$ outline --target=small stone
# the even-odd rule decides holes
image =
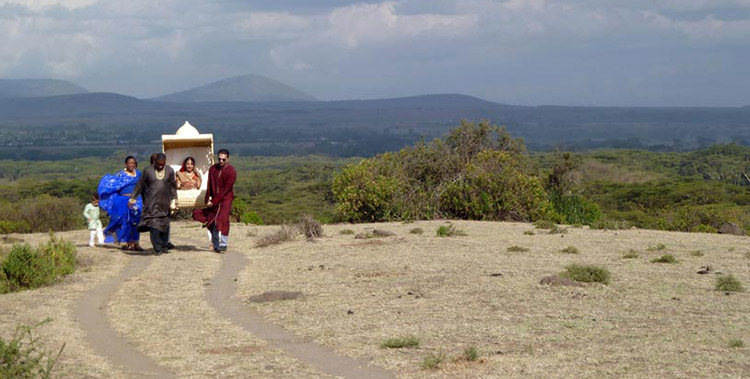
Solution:
[[[348,316],[349,315],[353,315],[354,313],[354,311],[350,309],[347,311]]]
[[[699,274],[708,274],[711,270],[710,266],[703,266],[705,267],[701,267],[697,272]]]
[[[495,277],[499,277],[503,276],[503,274],[499,272],[495,273],[492,273],[488,276]]]
[[[363,232],[356,234],[354,238],[357,239],[367,239],[368,237],[367,233],[366,232]]]

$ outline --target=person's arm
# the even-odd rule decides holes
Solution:
[[[148,169],[144,169],[146,170],[143,170],[140,178],[134,189],[130,195],[129,204],[135,204],[137,200],[136,200],[143,190],[145,183],[146,176],[148,175]]]
[[[196,189],[200,189],[202,182],[202,178],[199,172],[198,171],[194,171],[195,177]]]
[[[232,166],[231,170],[225,168],[222,173],[222,177],[223,181],[221,188],[212,200],[212,204],[217,204],[221,203],[228,193],[233,190],[233,186],[236,180],[236,172]]]
[[[177,198],[177,191],[176,176],[174,171],[171,167],[167,166],[171,172],[167,174],[169,174],[169,182],[170,196],[172,200],[176,200]]]
[[[88,222],[92,221],[92,218],[90,214],[91,209],[91,205],[90,203],[86,205],[83,212],[83,216],[85,217]]]
[[[181,177],[180,179],[179,172],[176,172],[174,176],[175,177],[176,187],[178,189],[180,189],[182,186]]]
[[[212,168],[210,168],[208,173],[208,177],[207,188],[206,194],[204,198],[204,202],[208,208],[209,207],[211,206],[211,201],[213,193],[212,192],[212,187],[213,187],[211,178],[211,174]]]

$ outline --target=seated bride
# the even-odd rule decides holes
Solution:
[[[195,161],[193,157],[188,157],[184,160],[180,170],[176,174],[176,179],[177,189],[183,190],[200,189],[202,179],[199,172],[195,168]]]

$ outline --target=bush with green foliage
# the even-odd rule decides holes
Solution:
[[[10,252],[0,263],[0,278],[3,282],[0,286],[1,293],[36,288],[53,283],[63,276],[73,273],[76,267],[76,247],[70,242],[51,235],[49,241],[34,248],[27,244],[15,244]]]
[[[463,230],[457,229],[452,223],[447,225],[442,225],[437,229],[436,234],[439,237],[466,236],[467,234]]]
[[[732,275],[728,274],[719,276],[716,280],[715,286],[716,290],[726,292],[744,292],[744,288],[741,282]]]
[[[667,263],[672,264],[677,263],[677,259],[671,254],[665,254],[660,257],[652,259],[651,262],[654,263]]]
[[[560,273],[560,276],[565,277],[575,281],[584,282],[597,282],[605,284],[609,284],[611,275],[608,270],[600,266],[592,265],[571,264],[571,265],[566,266],[566,271]]]
[[[385,153],[350,166],[334,177],[333,186],[337,212],[343,220],[359,222],[443,218],[528,221],[543,218],[558,218],[539,179],[528,173],[526,167],[523,140],[511,138],[506,131],[483,121],[478,124],[462,121],[460,126],[443,139],[438,139],[428,144],[423,142],[395,153]]]
[[[84,224],[82,213],[83,207],[81,202],[74,198],[59,198],[47,195],[42,195],[13,203],[7,202],[0,202],[0,231],[7,233],[17,233],[61,231],[83,228]]]
[[[33,326],[21,325],[17,327],[14,335],[10,339],[6,340],[0,336],[0,378],[49,378],[54,367],[65,345],[61,347],[56,356],[52,357],[38,346],[39,338],[33,335],[33,330],[45,323],[52,321],[49,318]]]
[[[246,225],[250,224],[257,225],[264,225],[263,221],[257,213],[253,211],[247,211],[242,215],[241,222],[245,224]]]
[[[395,338],[391,338],[386,340],[382,342],[381,347],[384,348],[398,348],[413,347],[417,347],[420,345],[420,341],[417,337],[413,336],[407,336],[409,337]]]

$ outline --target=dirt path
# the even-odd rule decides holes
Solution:
[[[134,377],[155,377],[164,378],[175,377],[172,373],[154,363],[151,359],[136,350],[122,338],[118,334],[111,326],[106,317],[105,309],[109,300],[118,288],[126,281],[140,274],[152,262],[153,258],[146,256],[132,256],[129,263],[120,275],[112,278],[90,290],[78,300],[75,306],[74,314],[87,336],[88,340],[98,352],[104,355],[113,363],[121,368],[125,372]]]
[[[347,378],[393,378],[394,376],[379,367],[369,366],[364,362],[340,355],[328,348],[314,342],[303,339],[293,333],[286,330],[269,322],[236,299],[234,295],[237,289],[236,283],[238,275],[248,262],[242,254],[229,252],[225,254],[221,269],[213,279],[213,284],[207,292],[208,301],[220,314],[276,347],[283,350],[295,358],[312,364],[320,370],[329,374]]]

